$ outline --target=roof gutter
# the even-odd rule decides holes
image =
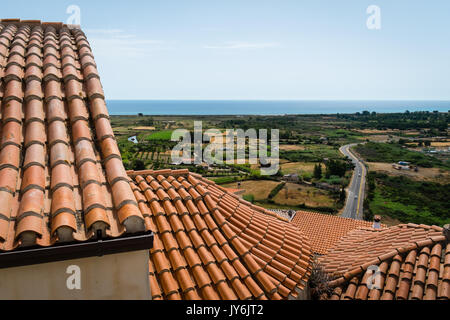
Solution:
[[[92,257],[101,257],[107,255],[144,250],[150,250],[153,246],[153,241],[154,237],[152,232],[147,232],[142,234],[129,236],[113,239],[102,239],[84,242],[65,245],[56,245],[51,247],[22,250],[0,253],[0,269],[16,267],[71,260]]]

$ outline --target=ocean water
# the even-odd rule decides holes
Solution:
[[[372,112],[373,111],[380,113],[390,113],[410,111],[431,111],[448,112],[450,109],[450,101],[354,101],[247,101],[240,101],[236,100],[218,101],[171,100],[107,100],[109,113],[112,115],[136,115],[140,113],[147,115],[273,115],[296,114],[321,114],[352,113],[361,112],[365,110]]]

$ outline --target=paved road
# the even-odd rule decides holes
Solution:
[[[356,146],[356,144],[350,144],[352,145],[347,145],[340,148],[340,152],[351,159],[355,165],[355,168],[351,183],[347,190],[347,199],[345,207],[342,214],[343,217],[347,217],[355,219],[363,220],[363,212],[364,192],[366,180],[366,175],[367,171],[364,165],[361,160],[356,157],[350,150],[351,147]]]

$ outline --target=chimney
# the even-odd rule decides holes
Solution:
[[[377,215],[375,217],[374,215],[373,228],[376,229],[381,229],[381,216]]]
[[[443,229],[443,233],[446,238],[446,241],[449,242],[450,242],[450,224],[445,224],[447,225],[444,225]]]

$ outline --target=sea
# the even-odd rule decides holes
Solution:
[[[288,100],[272,101],[262,100],[258,101],[254,100],[197,100],[107,100],[109,113],[112,115],[136,115],[141,113],[145,115],[273,115],[306,114],[353,114],[357,112],[367,111],[381,113],[401,113],[407,111],[429,111],[450,112],[450,101],[403,101],[399,100],[389,101],[358,101],[354,100],[348,101],[299,101]]]

